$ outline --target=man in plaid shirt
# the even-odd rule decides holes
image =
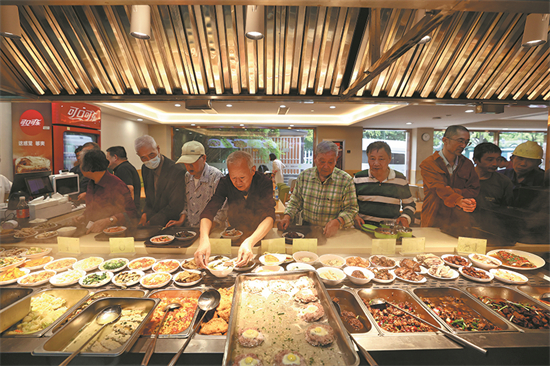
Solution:
[[[315,159],[315,167],[305,170],[298,176],[295,188],[284,214],[283,219],[277,224],[280,230],[286,230],[298,211],[303,210],[303,218],[306,224],[322,226],[324,235],[328,237],[334,236],[339,228],[351,227],[355,216],[358,212],[358,206],[354,184],[351,176],[345,172],[335,167],[338,154],[338,146],[331,141],[323,141],[317,145]]]

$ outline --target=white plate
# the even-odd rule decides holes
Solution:
[[[129,287],[134,285],[138,283],[144,275],[145,275],[143,271],[139,270],[131,270],[127,271],[121,272],[113,276],[112,280],[111,280],[114,285],[121,287]],[[117,277],[125,273],[135,273],[139,275],[139,277],[137,280],[131,281],[127,283],[121,283],[117,281],[116,280]]]
[[[492,255],[499,251],[504,251],[524,257],[536,266],[532,268],[518,267],[509,266],[503,263],[501,267],[517,270],[534,270],[543,267],[546,263],[544,259],[534,254],[518,250],[506,249],[500,249],[496,250],[493,250],[487,253],[487,255]]]
[[[423,279],[419,281],[415,281],[409,280],[402,278],[395,274],[394,270],[389,271],[394,274],[396,278],[397,278],[402,281],[415,284],[425,283],[427,280],[426,276],[423,273],[424,277]]]
[[[18,281],[18,279],[24,276],[21,276],[21,277],[10,280],[4,281],[0,281],[0,286],[2,286],[12,284]],[[18,268],[25,273],[25,276],[26,275],[30,273],[30,269],[24,268]]]
[[[287,266],[287,271],[304,270],[311,270],[315,271],[315,267],[305,263],[292,263]]]
[[[24,257],[17,257],[21,260],[20,261],[13,263],[4,267],[0,268],[0,271],[3,271],[8,270],[12,268],[16,267],[22,264],[27,259]]]
[[[77,262],[77,258],[67,257],[66,258],[62,258],[57,260],[55,260],[45,265],[44,268],[46,270],[52,270],[58,273],[63,272],[67,270],[72,267],[73,264]],[[70,264],[60,268],[51,268],[51,266],[56,264],[62,261],[69,261],[70,259]],[[45,268],[48,267],[50,268]]]
[[[133,260],[128,264],[128,268],[132,270],[137,270],[146,271],[152,268],[152,266],[156,263],[156,259],[152,257],[142,257]],[[136,268],[132,268],[132,265],[136,262],[144,259],[148,259],[153,260],[152,264],[149,265],[145,267]]]
[[[253,272],[256,273],[268,273],[283,272],[284,270],[284,268],[280,266],[275,265],[275,266],[270,265],[268,266],[260,266],[256,268]]]
[[[72,266],[73,269],[77,269],[87,271],[87,272],[95,270],[101,265],[104,260],[103,258],[99,257],[90,257],[85,259],[84,259],[77,262]],[[78,268],[86,261],[92,259],[98,259],[96,260],[97,264],[96,265],[92,265],[84,268]]]
[[[58,236],[58,232],[56,231],[48,231],[39,234],[34,237],[34,239],[39,240],[46,240],[54,238]]]
[[[459,277],[459,272],[453,269],[451,269],[452,276],[447,278],[448,277],[439,277],[432,274],[428,271],[428,275],[436,279],[443,280],[453,280]]]
[[[52,248],[44,248],[44,251],[40,252],[41,253],[31,254],[29,255],[25,253],[22,255],[24,256],[28,259],[30,259],[42,257],[49,254],[52,250]]]
[[[56,272],[52,270],[44,270],[42,271],[30,273],[29,274],[19,278],[17,281],[18,285],[22,286],[29,287],[39,286],[48,282],[51,277],[47,279],[39,281],[35,283],[30,284],[26,284],[22,283],[22,280],[30,276],[32,276],[40,274],[44,272],[49,272],[54,274],[55,276]]]
[[[114,258],[105,261],[98,267],[100,271],[118,272],[123,270],[127,265],[129,261],[128,259],[124,258]],[[113,261],[118,261],[116,260],[121,260],[125,262],[126,263],[122,266],[118,268],[114,269],[109,269],[105,268],[105,265]]]
[[[455,256],[455,254],[445,254],[441,256],[446,266],[447,265],[451,267],[459,269],[458,268],[462,267],[460,265],[456,265],[456,264],[445,261],[445,257],[446,258]],[[463,258],[469,264],[472,262],[466,257],[456,255],[457,256]]]
[[[468,257],[473,266],[486,270],[495,269],[502,265],[501,261],[493,257],[486,255],[474,253],[470,253]],[[491,262],[493,264],[488,264],[480,260],[480,258]]]
[[[68,286],[75,284],[83,277],[86,275],[86,272],[82,270],[69,270],[64,272],[58,273],[50,279],[50,283],[55,286],[61,287]],[[69,272],[73,273],[77,273],[80,275],[77,279],[74,278],[69,281],[64,282],[60,282],[60,281],[64,276],[69,274]]]
[[[102,272],[97,272],[91,273],[83,277],[79,280],[79,284],[83,287],[91,288],[95,288],[100,287],[110,282],[113,276],[113,272],[104,271],[100,271]],[[84,279],[90,276],[95,275],[100,275],[104,273],[108,274],[107,275],[106,279],[102,280],[101,282],[92,284],[88,284],[88,285],[83,283]]]
[[[286,255],[284,254],[279,254],[267,253],[259,257],[260,262],[265,266],[277,266],[283,263],[286,259]],[[266,262],[266,256],[268,256],[269,255],[274,257],[278,260],[276,261],[270,262]]]
[[[193,258],[195,257],[190,257],[192,258],[188,258],[181,261],[180,267],[182,270],[186,270],[189,268],[184,268],[184,265],[189,262],[195,259]],[[206,270],[203,268],[195,268],[192,270]]]
[[[174,242],[175,237],[172,235],[159,235],[152,237],[148,240],[154,245],[165,245],[170,244],[173,240]],[[152,241],[155,239],[159,238],[161,237],[167,237],[171,240],[164,242],[159,243]]]
[[[347,260],[350,258],[356,258],[358,257],[369,263],[368,267],[362,267],[360,268],[365,268],[365,269],[370,267],[370,263],[371,264],[368,258],[357,256],[348,256],[344,258],[345,260],[345,266],[351,266],[353,265],[348,265]]]
[[[157,273],[153,273],[145,276],[140,279],[140,285],[148,289],[154,289],[162,287],[166,285],[171,281],[172,277],[171,275],[165,272],[161,272]],[[154,285],[145,284],[144,281],[146,281],[149,279],[153,278],[155,276],[166,276],[168,280],[166,280],[161,283]]]
[[[505,283],[518,285],[519,284],[523,284],[527,283],[529,279],[524,275],[517,272],[512,271],[504,269],[491,269],[489,273],[493,274],[494,278]],[[520,277],[523,279],[519,281],[515,281],[507,279],[503,277],[498,276],[497,272],[500,272],[498,271],[503,271]]]
[[[180,263],[178,260],[174,259],[165,259],[167,260],[163,260],[159,261],[152,267],[154,272],[159,272],[172,273],[179,269],[180,267]],[[178,264],[171,270],[167,271],[161,271],[157,269],[159,265],[160,265],[167,262],[174,262],[174,264]]]
[[[41,265],[30,267],[23,267],[21,268],[26,268],[32,271],[41,269],[46,265],[52,262],[54,258],[50,256],[46,257],[42,257],[49,259],[49,261]],[[28,262],[27,260],[26,262]]]
[[[427,270],[424,266],[420,265],[420,274],[424,274],[423,275],[428,273],[428,268]],[[401,260],[397,261],[396,262],[396,267],[394,268],[400,267]],[[413,259],[414,262],[421,264],[412,258],[410,258],[408,259]],[[412,281],[414,282],[412,283],[418,283],[416,282]],[[378,267],[374,267],[372,268],[376,268]]]
[[[385,257],[393,260],[395,265],[387,267],[377,266],[373,263],[372,259],[375,255],[373,255],[368,258],[370,263],[370,267],[368,268],[385,269],[392,269],[396,267],[398,262],[396,259],[389,257],[381,255],[376,255],[377,257]]]
[[[473,267],[471,267],[477,270],[485,272],[489,277],[488,279],[482,279],[475,277],[470,276],[464,273],[463,272],[463,267],[460,267],[459,270],[460,274],[464,276],[464,277],[473,281],[487,283],[487,282],[491,282],[494,278],[493,274],[488,271],[479,268]]]
[[[240,267],[235,266],[234,269],[236,271],[241,272],[245,272],[253,269],[257,264],[257,262],[253,259],[246,264],[250,264],[248,266]],[[237,263],[237,258],[233,258],[232,261],[235,263]]]
[[[194,270],[186,269],[187,272],[199,274],[200,277],[199,280],[198,280],[191,282],[185,282],[187,283],[182,282],[178,282],[176,279],[179,274],[180,273],[184,271],[179,272],[173,276],[174,282],[174,283],[178,285],[178,286],[187,287],[193,286],[197,284],[201,281],[204,276],[204,272],[203,272],[199,270]]]

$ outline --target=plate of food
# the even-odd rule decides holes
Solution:
[[[492,250],[486,254],[490,256],[500,260],[502,263],[502,267],[519,270],[533,270],[541,268],[545,265],[545,260],[542,258],[534,254],[518,250],[506,249],[499,250]]]
[[[346,277],[345,273],[341,269],[333,267],[322,267],[317,269],[318,274],[322,281],[327,285],[335,286],[341,283]]]
[[[19,267],[28,269],[32,271],[41,269],[47,264],[51,262],[54,258],[50,256],[43,256],[45,257],[41,257],[25,261],[25,262]]]
[[[254,259],[250,259],[244,266],[239,267],[235,266],[234,269],[234,270],[240,272],[244,272],[253,269],[257,263]],[[234,258],[232,261],[235,263],[237,263],[237,258]]]
[[[390,283],[394,281],[396,277],[394,273],[389,269],[385,268],[370,268],[370,271],[372,271],[374,275],[373,279],[372,280],[376,282],[386,284]]]
[[[331,254],[327,254],[320,256],[318,259],[321,264],[326,267],[341,268],[343,267],[346,262],[346,260],[342,257],[337,255]]]
[[[313,265],[318,259],[319,258],[317,254],[312,252],[306,251],[298,251],[293,254],[293,256],[294,260],[298,263],[305,263],[311,265]]]
[[[152,257],[143,257],[132,260],[128,265],[128,268],[132,270],[137,270],[146,271],[150,269],[156,263],[156,259]]]
[[[124,271],[117,274],[112,278],[112,283],[120,287],[129,287],[139,283],[140,279],[144,276],[144,272],[140,270],[132,270],[128,271]]]
[[[32,228],[22,228],[20,229],[15,231],[13,237],[19,239],[29,238],[35,236],[39,233],[36,229]]]
[[[24,286],[29,287],[38,286],[44,284],[48,282],[50,278],[57,274],[52,270],[43,270],[38,272],[30,273],[18,279],[17,282],[20,286]]]
[[[446,264],[452,267],[457,268],[470,265],[470,260],[467,258],[462,256],[451,254],[445,254],[440,257],[442,258],[445,263]]]
[[[277,266],[281,264],[286,260],[286,256],[285,254],[281,254],[265,253],[264,255],[260,256],[259,260],[263,265],[268,266]]]
[[[197,234],[195,231],[189,231],[183,230],[185,231],[179,231],[175,233],[175,239],[181,241],[187,241],[191,240],[195,238]]]
[[[185,270],[187,269],[200,270],[200,269],[196,263],[194,258],[187,258],[189,259],[184,259],[181,263],[181,268]]]
[[[445,263],[440,257],[435,255],[431,253],[426,253],[428,254],[419,254],[413,259],[416,261],[426,268],[429,268],[433,266],[440,266],[445,264]]]
[[[16,247],[14,248],[6,249],[1,253],[1,257],[23,257],[23,252],[24,254],[27,250],[27,248]]]
[[[39,232],[50,231],[57,229],[60,225],[56,223],[50,222],[46,222],[33,227],[35,230]]]
[[[193,286],[199,283],[202,279],[204,275],[204,272],[197,270],[184,270],[180,272],[173,276],[174,281],[177,285],[186,287]]]
[[[176,238],[172,235],[156,235],[158,236],[151,237],[149,240],[152,244],[159,245],[165,245],[171,243]]]
[[[34,238],[37,240],[47,240],[52,239],[58,236],[58,232],[56,231],[49,231],[36,235]]]
[[[428,275],[429,275],[434,278],[442,280],[453,280],[459,277],[459,273],[455,270],[446,265],[441,265],[437,266],[433,266],[428,269]]]
[[[370,261],[367,259],[361,257],[355,256],[350,256],[345,258],[346,264],[348,266],[353,267],[357,267],[368,268],[370,265]]]
[[[168,259],[159,261],[155,264],[154,264],[152,268],[154,272],[161,272],[172,273],[177,270],[180,266],[180,262],[178,260],[172,259]]]
[[[221,238],[234,240],[238,240],[243,234],[243,232],[239,230],[229,227],[221,233]]]
[[[493,257],[486,255],[474,253],[473,253],[469,255],[469,257],[470,261],[477,267],[487,270],[493,269],[497,268],[502,265],[501,261]]]
[[[485,270],[469,266],[459,267],[459,271],[464,277],[473,281],[480,282],[490,282],[493,280],[494,276],[489,272]]]
[[[8,270],[4,271],[0,273],[0,286],[8,285],[17,282],[18,279],[30,273],[30,270],[27,268],[21,268],[15,267]]]
[[[374,255],[370,257],[369,256],[370,267],[374,268],[383,269],[390,269],[394,268],[397,264],[397,262],[393,259],[385,256],[379,255]]]
[[[113,227],[109,227],[103,230],[103,233],[110,236],[121,235],[126,232],[127,228],[124,226],[111,226]]]
[[[395,275],[396,277],[405,282],[416,284],[424,283],[428,280],[427,279],[424,275],[409,268],[404,267],[401,267],[391,270]]]
[[[77,259],[75,258],[68,257],[66,258],[59,259],[51,262],[44,266],[44,269],[48,270],[52,270],[58,273],[65,271],[72,267],[77,261]]]
[[[79,280],[79,284],[83,287],[94,288],[100,287],[110,282],[113,276],[113,272],[100,271],[102,272],[97,272],[91,273],[83,277]]]
[[[51,252],[52,248],[31,247],[27,249],[27,251],[22,255],[28,259],[30,259],[42,257],[47,255]]]
[[[420,265],[420,263],[413,259],[409,258],[404,258],[398,261],[397,262],[397,267],[402,268],[404,268],[412,270],[417,273],[425,274],[429,271],[424,267]]]
[[[225,277],[230,274],[233,270],[235,266],[235,265],[234,261],[228,260],[216,260],[209,262],[209,263],[207,267],[208,269],[214,276],[219,277]]]
[[[24,257],[14,257],[10,256],[8,257],[4,257],[0,258],[0,271],[4,271],[18,266],[22,264],[27,259]]]
[[[505,283],[518,285],[527,283],[530,280],[525,275],[512,271],[504,269],[491,269],[490,272],[494,277],[496,279]]]
[[[100,257],[88,257],[90,258],[83,259],[73,264],[73,269],[79,270],[83,270],[87,272],[91,271],[96,270],[101,263],[103,263],[104,259]]]
[[[280,266],[276,265],[263,265],[265,266],[260,266],[256,268],[253,272],[254,273],[268,273],[283,272],[284,270],[284,268]]]
[[[129,261],[128,259],[124,258],[115,258],[103,262],[98,268],[102,271],[118,272],[124,269],[127,265]]]
[[[54,276],[50,278],[50,282],[53,286],[57,286],[59,287],[72,285],[76,283],[83,277],[86,275],[86,272],[82,270],[76,270],[72,269],[74,270],[69,270],[64,272],[58,273]]]
[[[172,278],[171,274],[164,272],[160,272],[158,273],[153,273],[145,276],[140,279],[140,284],[144,287],[149,289],[153,289],[162,287],[168,284]]]

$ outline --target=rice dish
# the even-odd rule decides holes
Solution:
[[[326,346],[331,344],[335,340],[335,336],[334,331],[331,326],[324,324],[313,324],[305,330],[305,337],[308,343],[314,346]]]
[[[307,366],[306,361],[301,354],[297,352],[293,352],[289,350],[284,350],[275,355],[274,360],[274,366],[286,366],[290,365]]]
[[[324,310],[321,304],[317,302],[314,302],[309,304],[303,308],[300,314],[301,319],[307,322],[313,322],[318,320],[324,316]]]
[[[264,335],[256,328],[248,328],[243,330],[239,333],[238,342],[244,347],[255,347],[263,343],[264,339]]]
[[[234,363],[233,362],[233,366],[263,366],[263,364],[256,354],[250,353],[246,354],[245,354],[237,356]]]
[[[316,290],[314,289],[306,288],[308,289],[303,289],[299,291],[295,294],[295,299],[300,302],[305,303],[314,302],[312,301],[317,301],[318,297],[317,296]]]

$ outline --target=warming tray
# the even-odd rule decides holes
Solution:
[[[50,325],[42,330],[29,334],[7,334],[7,332],[3,333],[1,337],[41,337],[53,327],[60,322],[78,306],[82,303],[89,293],[89,290],[85,289],[47,289],[42,291],[36,292],[14,303],[0,312],[0,330],[4,331],[21,321],[31,310],[31,299],[46,293],[53,296],[60,297],[66,300],[65,306],[69,309]],[[7,324],[11,324],[9,326],[5,327]]]
[[[0,310],[2,310],[10,305],[23,298],[31,294],[35,290],[27,288],[0,288]]]
[[[32,353],[33,355],[44,356],[69,356],[72,352],[63,351],[79,334],[85,328],[88,323],[93,323],[96,317],[104,308],[115,305],[120,305],[123,310],[128,309],[132,309],[143,310],[146,314],[144,318],[136,329],[128,339],[119,347],[110,351],[100,352],[81,352],[80,356],[101,357],[115,357],[130,349],[137,339],[144,325],[148,320],[152,314],[154,309],[159,301],[158,299],[128,298],[104,298],[94,302],[75,318],[60,330],[42,345],[36,348]],[[100,334],[99,337],[110,332],[115,324],[106,327]]]
[[[379,334],[377,330],[373,325],[374,321],[367,314],[359,303],[353,292],[347,289],[328,289],[327,291],[331,299],[338,298],[341,311],[348,311],[352,312],[358,317],[357,319],[362,323],[364,328],[360,330],[353,329],[346,321],[342,321],[345,327],[350,333],[355,334],[378,336]]]
[[[256,352],[265,364],[273,364],[274,356],[281,351],[288,350],[300,353],[305,359],[308,365],[316,365],[322,363],[344,365],[358,365],[360,360],[326,290],[315,271],[299,271],[283,273],[244,274],[237,276],[225,349],[223,364],[228,366],[233,364],[237,356]],[[291,281],[295,281],[302,277],[306,277],[312,281],[321,305],[325,313],[321,319],[313,323],[307,323],[297,317],[297,307],[303,307],[294,300],[295,289],[288,291],[284,289],[277,293],[273,293],[268,289],[256,294],[252,294],[244,290],[244,284],[254,280],[264,280],[273,285],[275,280],[280,280],[279,284],[286,286]],[[324,347],[314,347],[305,341],[304,330],[312,324],[330,325],[334,331],[335,340],[331,345]],[[238,341],[239,331],[250,327],[257,328],[264,334],[265,340],[261,345],[251,348],[243,348]]]
[[[550,302],[545,302],[540,300],[540,296],[545,293],[550,292],[550,286],[535,286],[524,285],[516,287],[520,290],[520,291],[534,298],[544,304],[548,306],[550,306]]]
[[[474,332],[476,333],[489,332],[487,333],[502,332],[516,332],[518,331],[513,325],[502,318],[472,297],[459,289],[447,287],[443,287],[439,288],[419,288],[411,290],[418,297],[420,302],[422,302],[421,298],[426,297],[430,298],[439,297],[450,296],[461,299],[464,303],[466,307],[478,314],[482,318],[484,318],[496,326],[503,330],[498,330],[486,331],[488,330]],[[454,332],[470,334],[473,332],[461,330],[453,327],[452,328]],[[434,312],[425,304],[423,305],[427,307],[432,314]]]

